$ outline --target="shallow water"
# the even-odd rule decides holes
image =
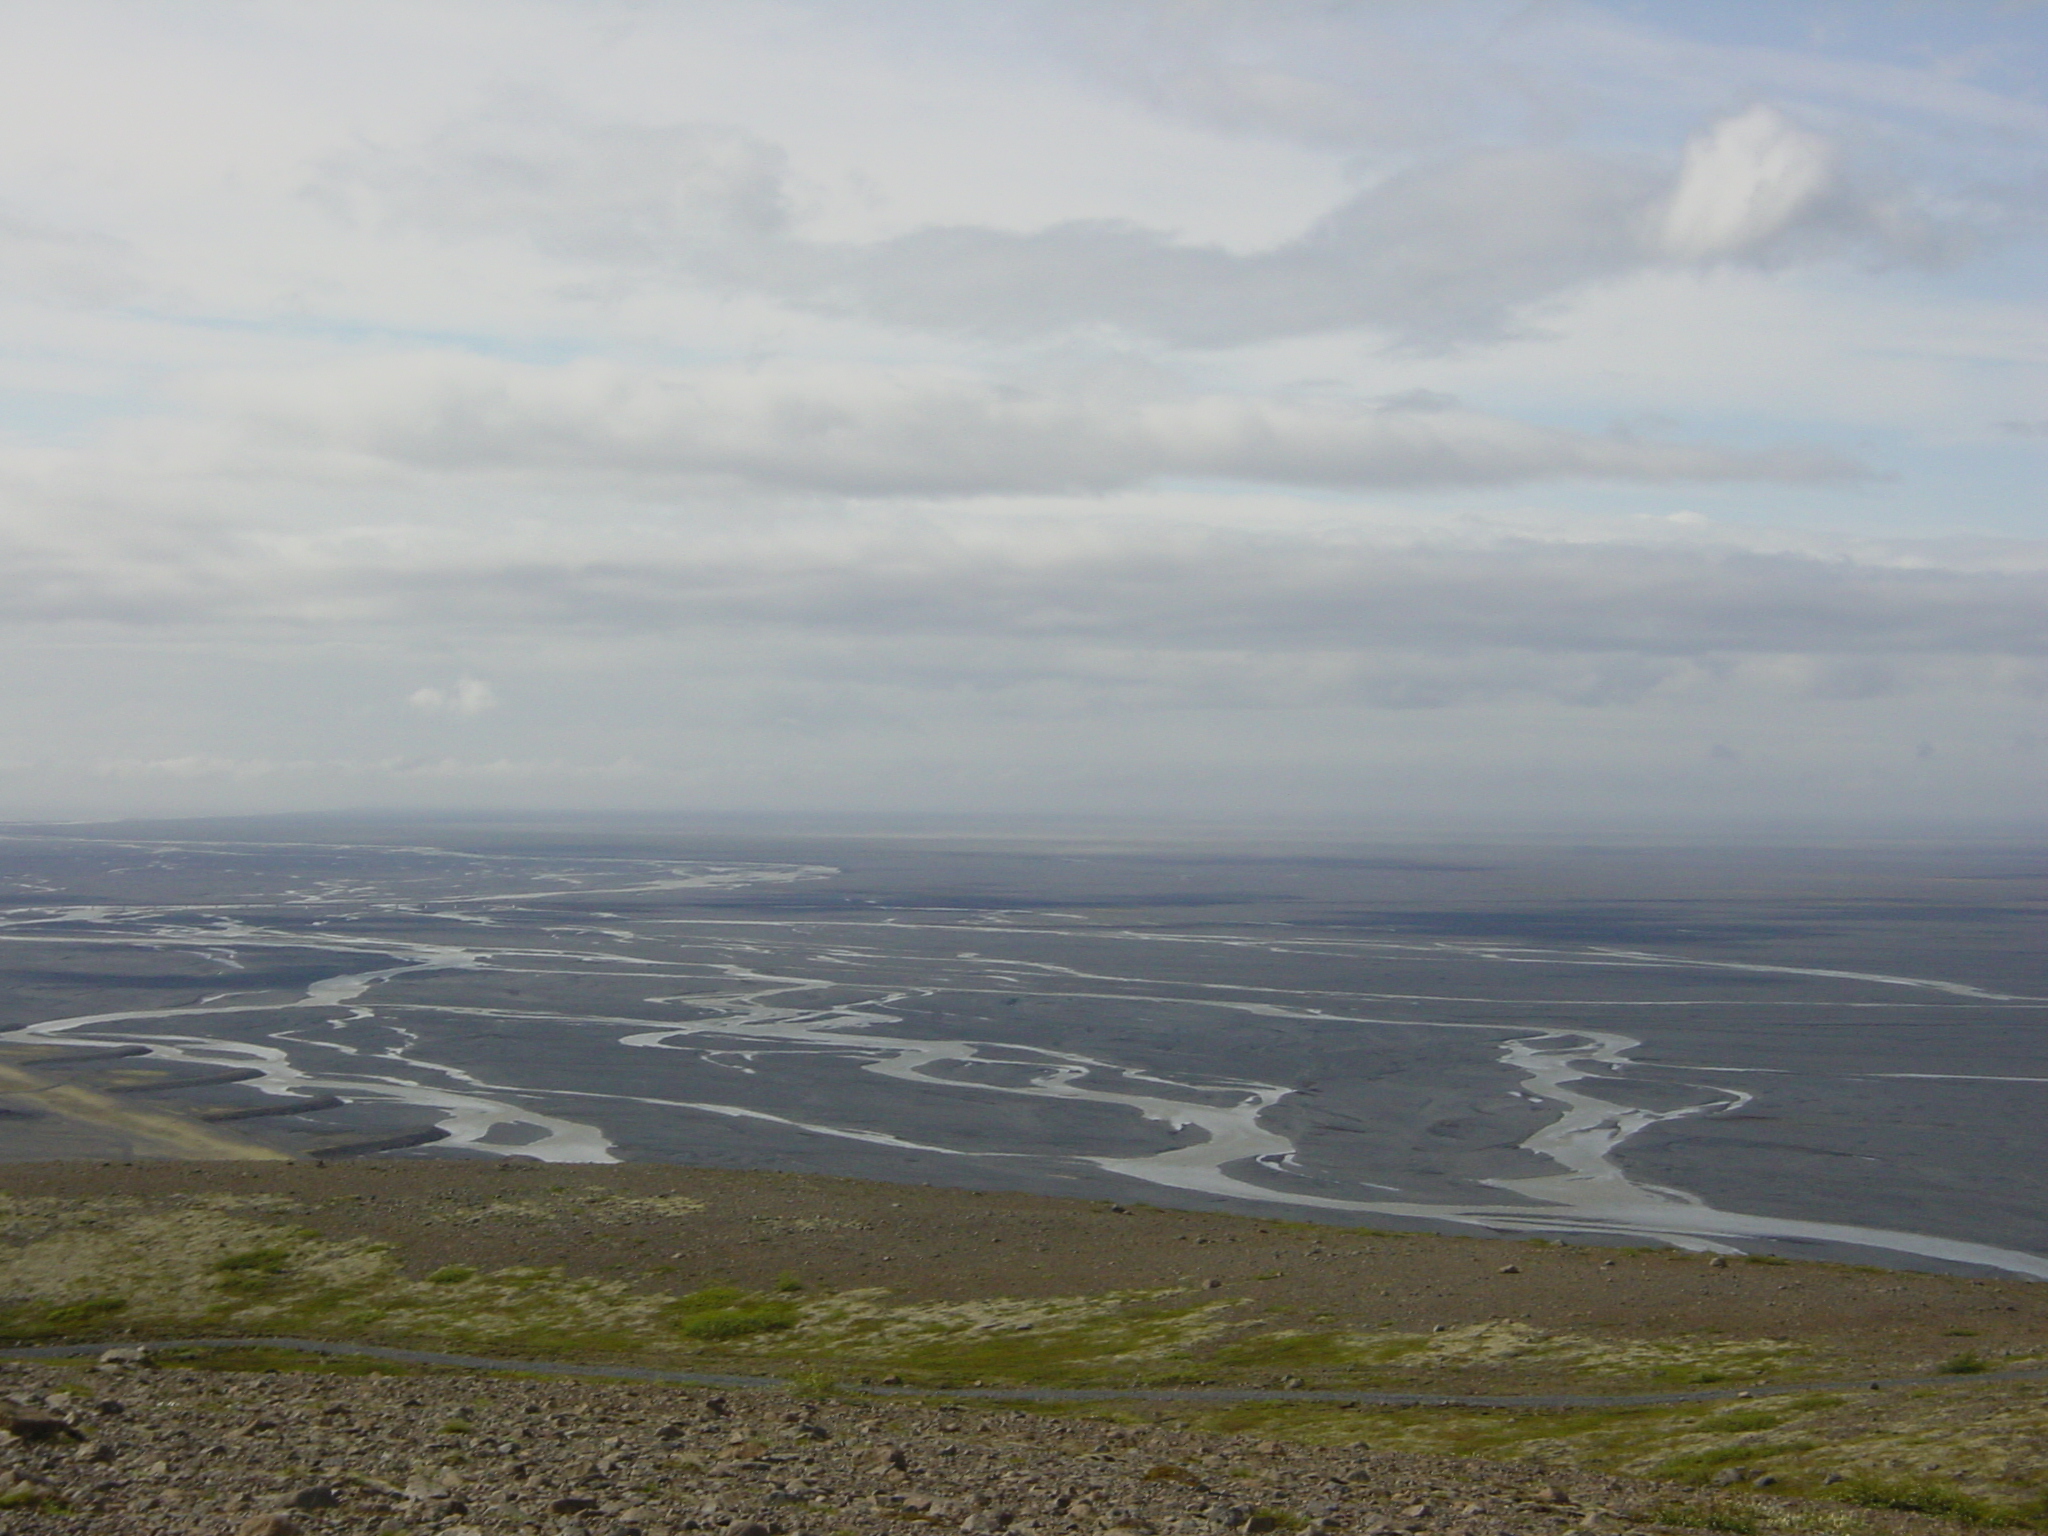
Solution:
[[[4,1043],[132,1051],[152,1104],[259,1116],[222,1122],[288,1151],[430,1135],[407,1155],[712,1162],[1155,1201],[1388,1225],[1809,1254],[2047,1276],[2040,1031],[2048,1006],[2037,935],[2048,857],[2018,849],[1648,850],[1193,847],[1132,839],[771,836],[669,829],[267,825],[15,832],[0,845],[0,962],[9,972]],[[0,1121],[9,1156],[39,1156],[37,1121]]]

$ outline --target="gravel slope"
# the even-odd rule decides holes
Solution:
[[[0,1414],[14,1429],[0,1441],[0,1529],[124,1536],[365,1536],[394,1533],[656,1536],[678,1532],[883,1536],[921,1527],[1022,1536],[1217,1536],[1237,1532],[1524,1536],[1682,1526],[1793,1532],[1933,1532],[1948,1528],[1918,1516],[1802,1506],[1747,1493],[1720,1498],[1650,1483],[1438,1457],[1308,1447],[1150,1425],[748,1393],[458,1375],[360,1376],[231,1373],[139,1365],[72,1367],[0,1365]]]

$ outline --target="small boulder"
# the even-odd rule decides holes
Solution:
[[[1519,1266],[1514,1264],[1509,1264],[1500,1267],[1497,1272],[1501,1274],[1517,1274],[1521,1272]]]
[[[548,1506],[550,1513],[564,1516],[584,1513],[596,1510],[599,1504],[597,1499],[579,1496],[565,1496],[554,1499]]]
[[[301,1536],[301,1527],[286,1515],[278,1512],[269,1512],[250,1516],[236,1528],[236,1536]]]
[[[62,1418],[22,1413],[0,1409],[0,1429],[25,1442],[80,1441],[86,1438]]]
[[[286,1501],[287,1508],[302,1510],[324,1509],[338,1507],[340,1500],[331,1486],[309,1486],[299,1490]]]

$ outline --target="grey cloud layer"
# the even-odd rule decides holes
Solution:
[[[969,515],[945,509],[797,515],[784,510],[741,521],[730,516],[592,515],[545,535],[460,524],[350,527],[322,535],[254,524],[190,530],[168,557],[159,534],[63,513],[16,521],[0,553],[0,620],[349,633],[387,628],[455,633],[659,635],[709,631],[815,639],[1084,644],[1165,653],[1194,650],[1451,653],[1470,648],[1653,658],[1789,654],[1876,658],[1950,654],[2035,661],[2048,655],[2048,551],[2017,550],[2002,568],[1942,569],[1878,549],[1861,557],[1764,551],[1709,544],[1495,538],[1466,544],[1371,539],[1339,526],[1258,533],[1136,515]]]
[[[1420,346],[1499,335],[1531,307],[1589,284],[1662,263],[1773,262],[1826,251],[1858,250],[1900,260],[1936,255],[1942,238],[1902,191],[1862,188],[1829,140],[1763,105],[1706,127],[1676,164],[1647,156],[1535,147],[1443,151],[1362,188],[1297,237],[1264,251],[1239,254],[1119,220],[1074,221],[1024,233],[969,226],[925,227],[866,244],[810,240],[797,233],[789,171],[779,150],[737,130],[710,124],[633,125],[592,121],[528,96],[452,126],[428,143],[331,162],[317,188],[331,203],[456,237],[515,237],[550,255],[640,281],[673,281],[763,292],[803,308],[973,335],[1022,336],[1105,325],[1183,346],[1214,347],[1361,327]]]
[[[1464,409],[1430,396],[1390,402],[1226,395],[1142,396],[1117,387],[1050,389],[943,370],[825,366],[660,371],[589,360],[559,369],[432,353],[316,373],[216,381],[196,391],[205,404],[242,423],[252,448],[356,455],[421,468],[729,477],[756,485],[861,495],[958,495],[1028,491],[1106,491],[1161,477],[1201,477],[1292,485],[1368,487],[1495,484],[1564,477],[1653,481],[1762,479],[1820,481],[1855,477],[1856,467],[1829,453],[1795,448],[1755,451],[1548,429]]]
[[[547,608],[584,623],[666,626],[730,623],[858,633],[1077,638],[1150,646],[1361,649],[1486,647],[1675,656],[1770,653],[1879,654],[1961,653],[2037,657],[2048,653],[2048,572],[2002,575],[1857,566],[1799,556],[1601,546],[1541,545],[1480,550],[1381,548],[1185,534],[1095,539],[1077,548],[1004,546],[1000,539],[942,545],[866,543],[852,567],[835,558],[625,562],[465,571],[455,594],[425,571],[392,583],[399,604],[448,605],[486,623]]]

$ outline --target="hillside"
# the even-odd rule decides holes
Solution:
[[[1077,1414],[1141,1423],[1151,1465],[1183,1468],[1114,1493],[1136,1527],[1210,1529],[1225,1511],[1270,1505],[1291,1520],[1527,1530],[1565,1518],[1557,1500],[1530,1506],[1530,1479],[1585,1478],[1572,1519],[1594,1506],[1734,1529],[1856,1529],[1903,1508],[1980,1521],[2031,1520],[2043,1492],[2048,1384],[2025,1373],[2048,1362],[2048,1289],[2025,1283],[1688,1255],[1392,1234],[1024,1196],[645,1164],[601,1168],[396,1161],[0,1165],[8,1248],[0,1260],[0,1331],[23,1347],[76,1340],[248,1337],[348,1341],[520,1360],[624,1365],[793,1381],[816,1406],[726,1389],[730,1412],[780,1436],[783,1413],[840,1418],[831,1444],[960,1436],[957,1453],[879,1491],[948,1500],[970,1493],[987,1423],[1041,1448],[1009,1451],[1047,1488],[1067,1474],[1032,1458],[1073,1456]],[[526,1412],[524,1394],[565,1394],[620,1422],[702,1413],[703,1389],[412,1371],[394,1383],[322,1369],[314,1394],[369,1393],[350,1414],[385,1417],[411,1397],[472,1407],[408,1409],[377,1457],[471,1467],[483,1418]],[[284,1378],[217,1372],[320,1364],[279,1351],[161,1351],[162,1369],[130,1372],[225,1434]],[[384,1517],[416,1529],[424,1507],[376,1457],[336,1460],[243,1434],[222,1454],[257,1459],[205,1499],[282,1497],[293,1477],[378,1478],[399,1490]],[[651,1440],[618,1432],[655,1471],[644,1528],[689,1529],[678,1510],[734,1485],[697,1451]],[[15,1399],[100,1391],[90,1366],[41,1361],[12,1367]],[[820,1532],[903,1518],[903,1506],[860,1489],[866,1515],[804,1516]],[[1078,1517],[1033,1493],[1045,1530],[1100,1530],[1099,1508]],[[513,1510],[445,1514],[495,1532],[535,1518],[530,1499]],[[1026,1402],[1032,1391],[1106,1388],[1122,1401]],[[989,1394],[925,1407],[860,1389]],[[311,1511],[306,1529],[379,1530],[334,1511]],[[1404,1405],[1421,1395],[1518,1399],[1494,1405]],[[1520,1472],[1440,1459],[1452,1453],[1536,1465]],[[608,1492],[610,1530],[637,1483]],[[423,1434],[434,1414],[473,1430]],[[1130,1471],[1120,1451],[1089,1474]],[[149,1485],[123,1476],[109,1499]]]

